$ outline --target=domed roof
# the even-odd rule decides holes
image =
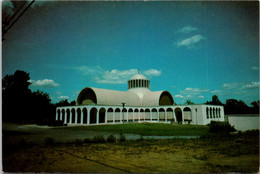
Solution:
[[[139,79],[149,80],[143,75],[141,74],[137,74],[133,76],[130,80]]]

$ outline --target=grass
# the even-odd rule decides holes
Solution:
[[[144,136],[199,136],[206,135],[208,131],[209,127],[202,125],[177,125],[158,123],[129,123],[127,124],[103,125],[93,126],[77,126],[73,127],[60,128],[58,129],[62,129],[81,130],[90,131],[106,132],[113,133],[121,133],[123,132],[127,134],[136,134]]]
[[[253,131],[227,137],[220,137],[215,138],[211,137],[203,139],[187,139],[139,141],[129,141],[109,143],[82,143],[81,145],[68,143],[69,144],[42,145],[16,144],[17,148],[6,145],[3,146],[3,170],[6,172],[32,172],[85,173],[123,173],[127,172],[136,173],[222,173],[233,172],[254,173],[258,172],[259,160],[259,131]]]

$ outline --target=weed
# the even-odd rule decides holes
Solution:
[[[45,140],[45,145],[54,145],[55,144],[55,140],[53,138],[49,137],[48,136]]]
[[[95,136],[94,138],[93,136],[92,142],[95,143],[105,143],[106,141],[104,137],[105,136]]]
[[[91,143],[92,142],[90,138],[85,138],[83,141],[83,143]]]
[[[111,135],[107,137],[107,142],[116,142],[116,138],[112,133]]]
[[[126,139],[124,135],[122,134],[120,134],[120,136],[119,141],[122,142],[126,141]]]

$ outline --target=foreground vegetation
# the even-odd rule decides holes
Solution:
[[[237,134],[222,136],[209,136],[199,139],[152,140],[122,141],[97,141],[98,138],[92,138],[97,140],[82,142],[78,141],[62,144],[48,141],[43,145],[35,145],[23,141],[11,146],[3,143],[3,170],[6,172],[63,172],[61,173],[71,172],[78,173],[78,172],[125,173],[131,172],[138,173],[148,173],[152,172],[163,173],[197,173],[228,172],[243,172],[250,173],[258,171],[259,159],[259,131],[249,131],[244,133],[241,132]]]
[[[127,124],[103,125],[93,126],[77,126],[73,127],[59,128],[60,129],[83,130],[90,131],[107,132],[114,133],[137,134],[144,136],[199,136],[206,135],[209,129],[208,126],[198,125],[199,126],[193,125],[176,125],[160,123],[129,123]]]

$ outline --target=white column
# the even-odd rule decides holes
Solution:
[[[65,109],[65,114],[64,123],[67,123],[67,111]]]
[[[81,124],[83,124],[83,116],[84,118],[83,108],[81,111]]]
[[[97,110],[96,117],[96,124],[99,124],[99,110]]]
[[[129,120],[129,114],[128,109],[126,113],[127,113],[127,123]]]
[[[184,124],[184,115],[183,111],[181,111],[182,113],[182,124]]]
[[[175,121],[173,122],[177,122],[176,116],[174,111],[173,109],[173,113],[174,119]]]
[[[122,117],[123,111],[120,111],[120,123],[123,123],[122,119],[123,120],[122,118],[123,116]]]
[[[90,123],[90,110],[92,109],[88,108],[87,111],[87,125],[91,124]]]
[[[140,121],[140,114],[141,114],[140,110],[138,111],[139,115],[139,123]]]
[[[56,110],[56,120],[58,120],[58,110]]]
[[[159,123],[159,111],[157,109],[156,113],[157,111],[157,120]]]
[[[62,116],[63,116],[62,110],[61,109],[60,115],[60,119],[58,120],[62,120]]]
[[[165,122],[167,122],[167,111],[165,109]]]
[[[76,109],[75,111],[75,124],[77,124],[78,118],[78,114]]]
[[[152,121],[152,111],[150,111],[150,121]]]
[[[113,110],[113,123],[115,123],[115,110]]]
[[[70,110],[70,120],[69,122],[71,125],[72,121],[72,110]]]
[[[105,117],[105,123],[107,123],[107,119],[108,113],[106,108]]]

